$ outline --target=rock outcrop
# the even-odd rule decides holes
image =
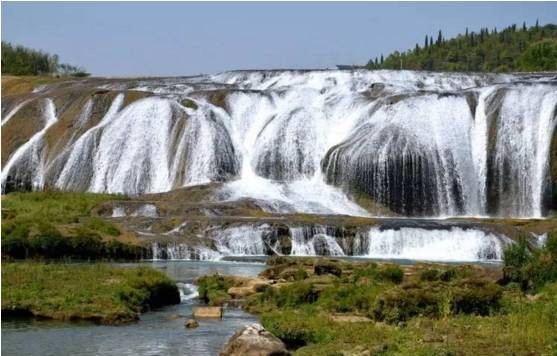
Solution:
[[[220,354],[220,356],[277,356],[290,355],[283,342],[275,336],[266,330],[259,324],[253,324],[244,327],[233,335],[225,346],[224,350]]]

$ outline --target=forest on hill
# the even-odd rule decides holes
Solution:
[[[440,30],[435,40],[432,36],[426,35],[422,46],[417,43],[414,48],[404,52],[396,51],[385,57],[381,56],[370,60],[365,67],[369,69],[399,69],[449,71],[499,72],[528,71],[552,71],[557,70],[557,25],[551,24],[541,26],[537,23],[529,28],[524,22],[522,26],[512,25],[502,30],[483,28],[478,33],[467,29],[464,34],[460,34],[450,40],[445,38]]]
[[[14,45],[8,42],[2,41],[1,46],[1,56],[2,74],[19,75],[66,75],[78,77],[85,77],[89,75],[84,68],[68,64],[60,63],[58,55],[54,55],[19,45]]]

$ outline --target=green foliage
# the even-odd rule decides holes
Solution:
[[[92,217],[82,226],[90,230],[97,231],[108,235],[115,236],[119,236],[120,232],[117,227],[116,227],[111,223],[107,221],[97,217]]]
[[[2,67],[2,74],[23,75],[32,75],[53,74],[57,73],[65,75],[69,75],[79,77],[84,77],[89,76],[85,69],[67,64],[59,64],[59,60],[57,55],[53,55],[21,46],[2,41],[1,45],[2,57],[1,61]]]
[[[3,207],[8,213],[2,222],[2,254],[15,259],[32,258],[46,258],[50,259],[65,258],[90,259],[106,258],[117,259],[140,259],[144,251],[142,247],[115,241],[103,241],[100,235],[116,236],[120,235],[120,231],[110,222],[97,217],[88,217],[92,208],[104,201],[126,198],[120,195],[80,193],[45,192],[34,192],[30,193],[9,193],[3,200]],[[61,227],[69,224],[73,226],[63,234],[61,232]]]
[[[380,285],[350,284],[346,285],[334,286],[326,289],[322,292],[319,298],[319,305],[329,311],[343,313],[349,312],[369,314],[378,294],[386,288]]]
[[[515,25],[510,26],[499,32],[495,29],[490,31],[486,28],[481,29],[479,33],[473,32],[458,35],[454,38],[448,40],[443,38],[441,31],[435,43],[431,37],[423,47],[416,44],[414,48],[402,53],[397,51],[389,55],[383,60],[370,60],[366,66],[370,69],[401,69],[451,71],[503,72],[514,71],[543,71],[557,70],[557,25],[549,24],[542,27],[536,26],[520,29]]]
[[[542,288],[546,283],[557,281],[557,232],[549,232],[544,247],[529,251],[525,239],[521,239],[519,243],[512,245],[505,250],[504,257],[504,272],[503,283],[507,284],[512,283],[518,283],[524,291],[536,292]]]
[[[555,70],[557,67],[557,39],[546,39],[533,44],[528,47],[519,60],[520,65],[523,70],[530,71],[546,71]]]
[[[139,312],[164,305],[180,303],[179,293],[174,282],[162,273],[151,268],[126,268],[114,267],[104,264],[51,264],[20,262],[16,263],[2,263],[2,315],[29,313],[36,316],[65,320],[86,319],[102,323],[114,324],[136,320]]]
[[[486,315],[498,311],[501,305],[502,289],[493,282],[478,278],[456,280],[450,283],[436,282],[423,282],[390,289],[378,296],[373,312],[376,319],[394,323],[406,321],[413,317],[420,316],[435,318],[452,314],[465,314]]]
[[[319,297],[319,293],[314,288],[313,283],[303,282],[295,282],[280,288],[267,288],[259,297],[259,303],[261,303],[276,306],[277,308],[292,307],[300,306],[304,304],[313,304]]]
[[[305,307],[297,310],[288,309],[283,311],[277,311],[262,315],[261,319],[262,325],[269,331],[278,337],[290,347],[299,347],[307,344],[324,342],[331,339],[331,335],[334,331],[334,323],[327,319],[317,317],[317,311],[312,308]]]
[[[227,290],[234,285],[231,280],[222,275],[218,274],[213,274],[215,275],[200,277],[196,282],[198,288],[199,298],[210,305],[216,306],[224,304],[229,298]]]
[[[387,266],[381,269],[379,274],[382,279],[389,281],[399,284],[403,281],[404,274],[401,268],[397,265],[387,265]]]

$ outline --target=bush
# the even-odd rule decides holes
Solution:
[[[545,245],[541,248],[529,252],[525,238],[518,243],[510,246],[504,251],[504,266],[503,270],[504,274],[502,281],[503,284],[515,283],[519,284],[524,291],[528,291],[535,292],[541,289],[546,283],[557,281],[557,232],[549,232]]]
[[[222,305],[227,301],[229,297],[227,293],[228,289],[233,286],[232,281],[219,274],[215,274],[211,276],[206,276],[199,278],[196,282],[198,288],[199,298],[210,305]]]
[[[415,285],[402,288],[394,288],[387,291],[382,294],[377,298],[373,311],[374,318],[378,320],[393,323],[405,321],[415,316],[438,317],[440,314],[441,295],[428,288],[424,288],[420,286]]]
[[[434,269],[429,269],[422,271],[420,274],[420,280],[423,281],[435,281],[440,279],[440,274],[442,273],[438,270]]]
[[[263,315],[261,319],[261,323],[266,329],[279,338],[290,348],[297,348],[309,344],[323,342],[331,339],[334,332],[335,326],[329,319],[318,316],[317,310],[310,308],[303,308],[299,310],[287,310],[271,312]]]
[[[401,268],[397,265],[388,265],[380,270],[380,276],[385,280],[390,281],[397,284],[401,283],[403,280],[404,274]]]
[[[321,294],[318,301],[319,305],[330,311],[343,313],[346,312],[357,312],[367,314],[369,313],[373,305],[378,294],[383,288],[376,286],[360,285],[348,284],[350,285],[333,286],[325,289]]]
[[[319,293],[314,290],[313,284],[304,282],[294,282],[294,283],[278,288],[268,288],[260,295],[259,300],[260,303],[270,303],[280,308],[287,307],[295,307],[304,304],[310,304],[315,302],[319,297]]]
[[[342,275],[342,269],[336,265],[332,263],[328,262],[323,262],[319,261],[315,263],[314,268],[314,273],[317,275],[323,275],[330,274],[339,277]]]
[[[450,314],[463,314],[486,315],[499,310],[501,305],[502,289],[494,283],[483,279],[477,278],[473,279],[460,279],[448,284],[438,281],[407,285],[397,288],[390,289],[378,296],[373,311],[373,315],[376,319],[393,323],[405,321],[416,316],[422,316],[436,318]]]

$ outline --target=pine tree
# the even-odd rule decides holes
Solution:
[[[440,31],[439,29],[437,41],[436,43],[438,47],[439,46],[441,45],[443,40],[442,35],[441,29]]]
[[[428,47],[428,37],[426,34],[425,39],[424,48],[427,49]]]
[[[539,29],[539,24],[538,20],[536,20],[535,29],[537,32]]]
[[[526,31],[527,30],[526,23],[527,22],[523,22],[522,31]]]
[[[383,65],[384,61],[383,53],[382,55],[381,53],[380,60],[381,65]]]

